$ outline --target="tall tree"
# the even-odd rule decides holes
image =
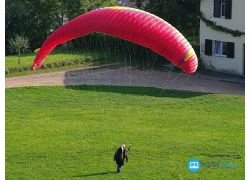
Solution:
[[[199,0],[129,0],[136,2],[136,4],[140,6],[144,3],[145,6],[144,9],[164,19],[181,31],[185,33],[194,33],[198,34],[199,28]]]
[[[115,5],[118,3],[114,0],[58,0],[6,0],[6,17],[5,32],[6,46],[6,52],[10,53],[8,46],[8,40],[12,35],[17,34],[24,35],[30,39],[30,45],[31,49],[36,49],[34,48],[40,47],[41,44],[47,36],[52,31],[56,28],[63,25],[64,22],[77,16],[89,10],[106,6]]]

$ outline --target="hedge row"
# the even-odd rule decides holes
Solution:
[[[105,60],[102,58],[87,57],[83,58],[77,59],[65,61],[60,61],[51,63],[43,64],[41,67],[41,69],[60,68],[61,67],[74,65],[90,63],[91,62],[97,62]],[[18,67],[6,68],[5,73],[5,75],[12,74],[10,73],[20,72],[29,71],[31,70],[31,66],[20,66],[22,67]]]

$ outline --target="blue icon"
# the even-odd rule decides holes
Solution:
[[[201,166],[201,164],[199,160],[195,159],[192,159],[188,162],[187,166],[191,173],[192,172],[198,172]]]

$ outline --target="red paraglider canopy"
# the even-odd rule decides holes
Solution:
[[[47,38],[41,47],[33,63],[32,69],[36,69],[40,67],[45,57],[58,45],[79,37],[88,35],[93,32],[103,33],[129,41],[146,47],[161,55],[167,59],[187,73],[190,74],[196,71],[198,64],[197,57],[191,45],[177,29],[162,19],[154,15],[144,11],[132,8],[124,7],[109,7],[93,10],[81,15],[73,19],[61,27],[57,29],[51,34]]]

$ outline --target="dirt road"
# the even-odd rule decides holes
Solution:
[[[144,71],[131,67],[118,67],[116,68],[95,68],[79,69],[57,72],[24,76],[14,77],[10,78],[6,78],[6,88],[18,87],[31,86],[42,86],[65,85],[108,85],[131,86],[156,87],[166,89],[188,90],[193,91],[213,93],[222,93],[229,94],[244,95],[245,88],[244,79],[238,77],[216,74],[210,75],[202,73],[197,73],[188,76],[181,72],[176,72],[162,71],[152,70]]]

